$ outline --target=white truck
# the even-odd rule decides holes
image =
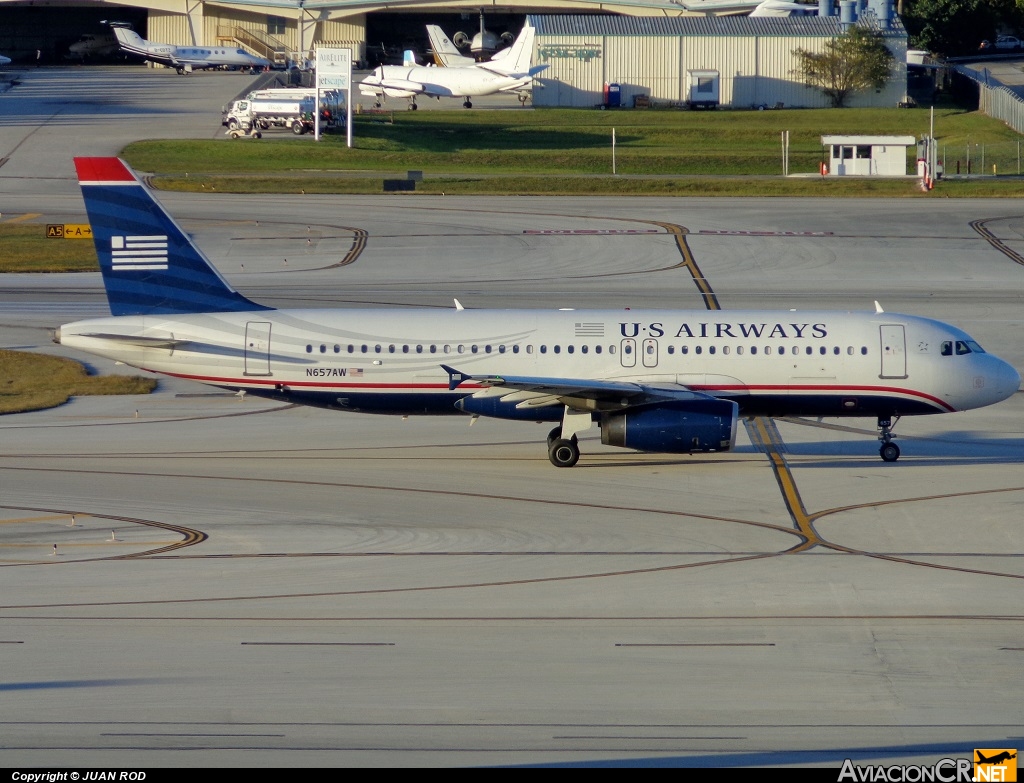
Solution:
[[[222,120],[222,124],[228,128],[227,133],[234,138],[273,128],[290,128],[295,135],[301,135],[314,129],[315,101],[311,98],[273,99],[249,97],[232,102]]]

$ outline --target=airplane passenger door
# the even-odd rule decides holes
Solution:
[[[271,322],[248,322],[246,326],[245,345],[245,367],[244,374],[248,376],[267,376],[272,374],[270,368],[270,344]]]
[[[635,367],[636,363],[636,340],[631,338],[626,338],[621,341],[620,348],[620,362],[623,367]]]
[[[905,336],[905,330],[903,325],[882,324],[880,328],[881,362],[880,378],[907,378]]]
[[[657,366],[658,362],[658,344],[657,340],[650,338],[645,338],[642,343],[642,362],[644,367],[652,368]]]

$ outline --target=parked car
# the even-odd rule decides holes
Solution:
[[[997,37],[995,44],[995,49],[1008,50],[1016,50],[1021,48],[1022,44],[1021,40],[1017,36],[1002,35]]]

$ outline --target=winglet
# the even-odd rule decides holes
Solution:
[[[448,387],[450,391],[455,389],[463,382],[471,379],[471,376],[465,374],[449,366],[442,364],[441,366],[449,376],[449,382]]]

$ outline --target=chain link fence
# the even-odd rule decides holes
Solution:
[[[1021,141],[996,143],[969,143],[944,145],[940,140],[938,147],[938,162],[943,168],[945,175],[1013,175],[1024,174],[1023,160],[1024,150]]]
[[[1001,120],[1019,133],[1024,133],[1024,100],[1021,96],[1001,82],[987,70],[980,71],[961,65],[954,65],[953,71],[976,85],[978,92],[978,109],[987,115]],[[992,164],[996,166],[1000,173],[1020,173],[1020,150],[1003,150],[1001,145],[988,145],[1000,149],[989,149],[988,154],[988,170],[979,157],[979,153],[984,157],[984,150],[974,150],[973,166],[980,166],[981,170],[962,173],[990,173]],[[971,150],[965,148],[962,162],[966,167]]]

